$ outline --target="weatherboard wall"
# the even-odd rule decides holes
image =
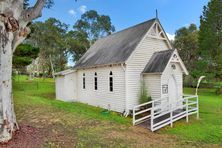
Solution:
[[[76,91],[77,93],[76,84],[76,72],[68,74],[65,76],[65,83],[64,81],[65,87],[64,85],[65,91],[65,98],[67,98],[67,101],[75,101],[76,99]]]
[[[64,97],[64,93],[63,95],[64,91],[64,76],[58,76],[58,78],[57,76],[55,80],[56,84],[56,97],[57,99],[62,100]]]
[[[178,99],[181,99],[183,94],[183,72],[181,67],[179,63],[173,62],[171,62],[166,68],[161,77],[161,86],[163,85],[167,85],[169,84],[169,80],[172,75],[175,78],[177,86],[177,93]],[[168,96],[168,94],[162,94],[162,98],[167,98]],[[174,70],[172,67],[172,63],[173,64],[176,66]]]
[[[154,52],[164,50],[170,49],[169,48],[165,40],[158,39],[147,37],[145,37],[138,46],[136,50],[134,52],[129,59],[126,64],[126,102],[127,110],[132,110],[134,106],[139,104],[139,95],[141,82],[142,78],[141,79],[142,75],[141,74]],[[154,88],[149,88],[152,89],[156,89]]]
[[[91,105],[113,110],[113,111],[122,112],[125,110],[125,75],[124,70],[122,66],[113,66],[111,67],[104,67],[90,68],[83,70],[78,70],[77,72],[78,96],[78,101],[84,103]],[[110,92],[109,87],[109,76],[111,70],[113,74],[113,92]],[[95,72],[97,73],[98,89],[99,90],[95,90],[94,86],[94,82]],[[83,73],[85,73],[86,83],[86,87],[87,88],[83,89]]]
[[[77,93],[76,82],[76,72],[72,72],[74,73],[70,73],[63,76],[57,76],[56,79],[56,98],[60,100],[68,102],[72,102],[77,100],[77,95],[76,91]]]
[[[150,95],[152,99],[153,100],[157,100],[161,98],[161,75],[159,74],[144,74],[143,76],[143,80],[145,84],[146,89],[149,97]]]

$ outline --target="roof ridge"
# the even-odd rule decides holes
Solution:
[[[104,39],[112,36],[123,32],[127,30],[132,29],[139,26],[149,22],[151,21],[158,20],[157,18],[153,18],[153,19],[148,20],[140,23],[136,25],[123,29],[119,31],[115,32],[114,33],[104,37],[99,38],[98,40]]]
[[[83,67],[88,67],[98,65],[110,64],[115,63],[122,63],[126,61],[141,41],[147,32],[156,21],[159,21],[155,18],[148,20],[139,24],[133,26],[112,34],[106,37],[98,39],[90,48],[76,63],[74,67],[76,69]]]

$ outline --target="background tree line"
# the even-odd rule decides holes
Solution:
[[[67,68],[68,59],[72,56],[73,62],[76,62],[89,48],[97,39],[108,35],[115,31],[115,27],[112,25],[111,20],[109,16],[98,14],[95,10],[90,10],[83,14],[79,20],[78,19],[71,29],[69,29],[69,25],[63,23],[59,20],[54,18],[50,18],[43,22],[38,21],[31,24],[30,23],[31,33],[22,45],[18,46],[17,51],[14,58],[13,64],[15,69],[20,71],[26,67],[27,65],[31,64],[33,60],[37,58],[37,62],[41,68],[41,74],[49,76],[53,76],[54,73],[61,71]],[[21,65],[21,60],[23,62]],[[27,53],[26,51],[30,51]],[[19,51],[25,51],[23,52]]]
[[[35,22],[30,25],[32,32],[24,43],[34,48],[28,48],[30,50],[36,51],[37,47],[39,52],[29,52],[29,57],[34,58],[38,56],[39,62],[42,68],[42,73],[45,73],[50,76],[55,72],[57,72],[66,69],[68,59],[71,55],[74,62],[78,60],[98,38],[108,35],[115,31],[115,27],[112,24],[109,16],[98,14],[95,10],[91,10],[82,15],[80,19],[76,21],[71,30],[70,30],[68,25],[54,18],[50,18],[44,22]],[[175,39],[172,45],[179,51],[180,55],[189,71],[190,75],[185,78],[185,84],[189,86],[195,86],[197,78],[202,75],[207,76],[208,81],[222,81],[222,6],[222,2],[219,0],[212,0],[203,8],[203,12],[200,18],[200,29],[195,24],[191,24],[187,27],[183,27],[177,30],[175,34]],[[26,48],[24,44],[18,47],[19,50],[14,58],[14,67],[18,68],[18,64],[24,66],[30,64],[31,60],[27,58],[27,55],[17,55],[22,48]],[[19,64],[22,60],[24,64]]]
[[[177,30],[175,35],[175,39],[173,43],[174,47],[178,49],[181,57],[183,60],[190,73],[190,76],[186,77],[185,80],[186,85],[191,86],[196,86],[196,81],[199,76],[203,75],[207,76],[207,80],[211,82],[217,82],[219,83],[222,79],[222,0],[211,0],[208,5],[203,7],[203,13],[200,18],[200,26],[199,30],[195,24],[191,24],[187,27],[183,27]]]

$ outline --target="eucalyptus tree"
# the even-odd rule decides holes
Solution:
[[[99,38],[102,37],[109,35],[113,32],[115,31],[115,27],[112,25],[110,17],[106,15],[101,15],[97,13],[98,12],[94,10],[90,10],[83,14],[79,20],[77,20],[77,21],[73,27],[75,31],[78,31],[83,32],[87,34],[87,37],[91,44],[91,46],[93,42]]]
[[[48,74],[54,76],[54,71],[63,71],[67,62],[67,48],[66,39],[68,27],[69,26],[65,24],[54,18],[50,18],[43,22],[36,22],[31,25],[32,32],[29,37],[27,41],[28,42],[37,47],[40,48],[40,53],[39,55],[42,60],[40,60],[44,62],[43,64],[47,67],[44,67],[48,70]]]
[[[87,38],[87,34],[85,32],[79,31],[69,31],[66,36],[66,44],[68,48],[68,50],[71,55],[74,62],[75,62],[80,59],[90,46],[90,42]]]
[[[29,6],[27,0],[0,0],[0,103],[0,117],[2,121],[0,131],[0,142],[6,142],[12,138],[13,132],[19,128],[17,123],[15,114],[14,110],[12,94],[12,78],[11,80],[12,72],[12,60],[13,54],[17,46],[22,43],[30,32],[28,25],[33,20],[41,16],[41,12],[44,6],[50,7],[53,1],[49,0],[37,0],[33,6]]]
[[[197,61],[199,61],[199,57],[200,58],[198,54],[199,47],[198,46],[198,36],[199,30],[198,30],[196,25],[195,24],[191,24],[187,27],[183,27],[177,30],[175,34],[174,46],[179,52],[182,59],[193,77],[197,77],[200,75],[196,76],[193,70],[197,70]]]

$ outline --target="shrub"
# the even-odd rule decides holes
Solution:
[[[195,78],[190,75],[186,76],[185,76],[183,80],[183,86],[186,87],[196,88],[198,81],[199,77],[197,78]],[[201,82],[199,86],[199,88],[214,88],[215,86],[215,80],[210,77],[205,77],[207,78],[204,78]]]
[[[145,83],[146,82],[142,81],[140,89],[139,103],[141,104],[147,102],[151,101],[151,97],[149,96],[146,88]]]
[[[216,90],[216,94],[221,95],[222,93],[222,87],[221,87]]]
[[[197,81],[197,80],[190,75],[184,77],[184,81],[183,85],[186,87],[196,87]]]

